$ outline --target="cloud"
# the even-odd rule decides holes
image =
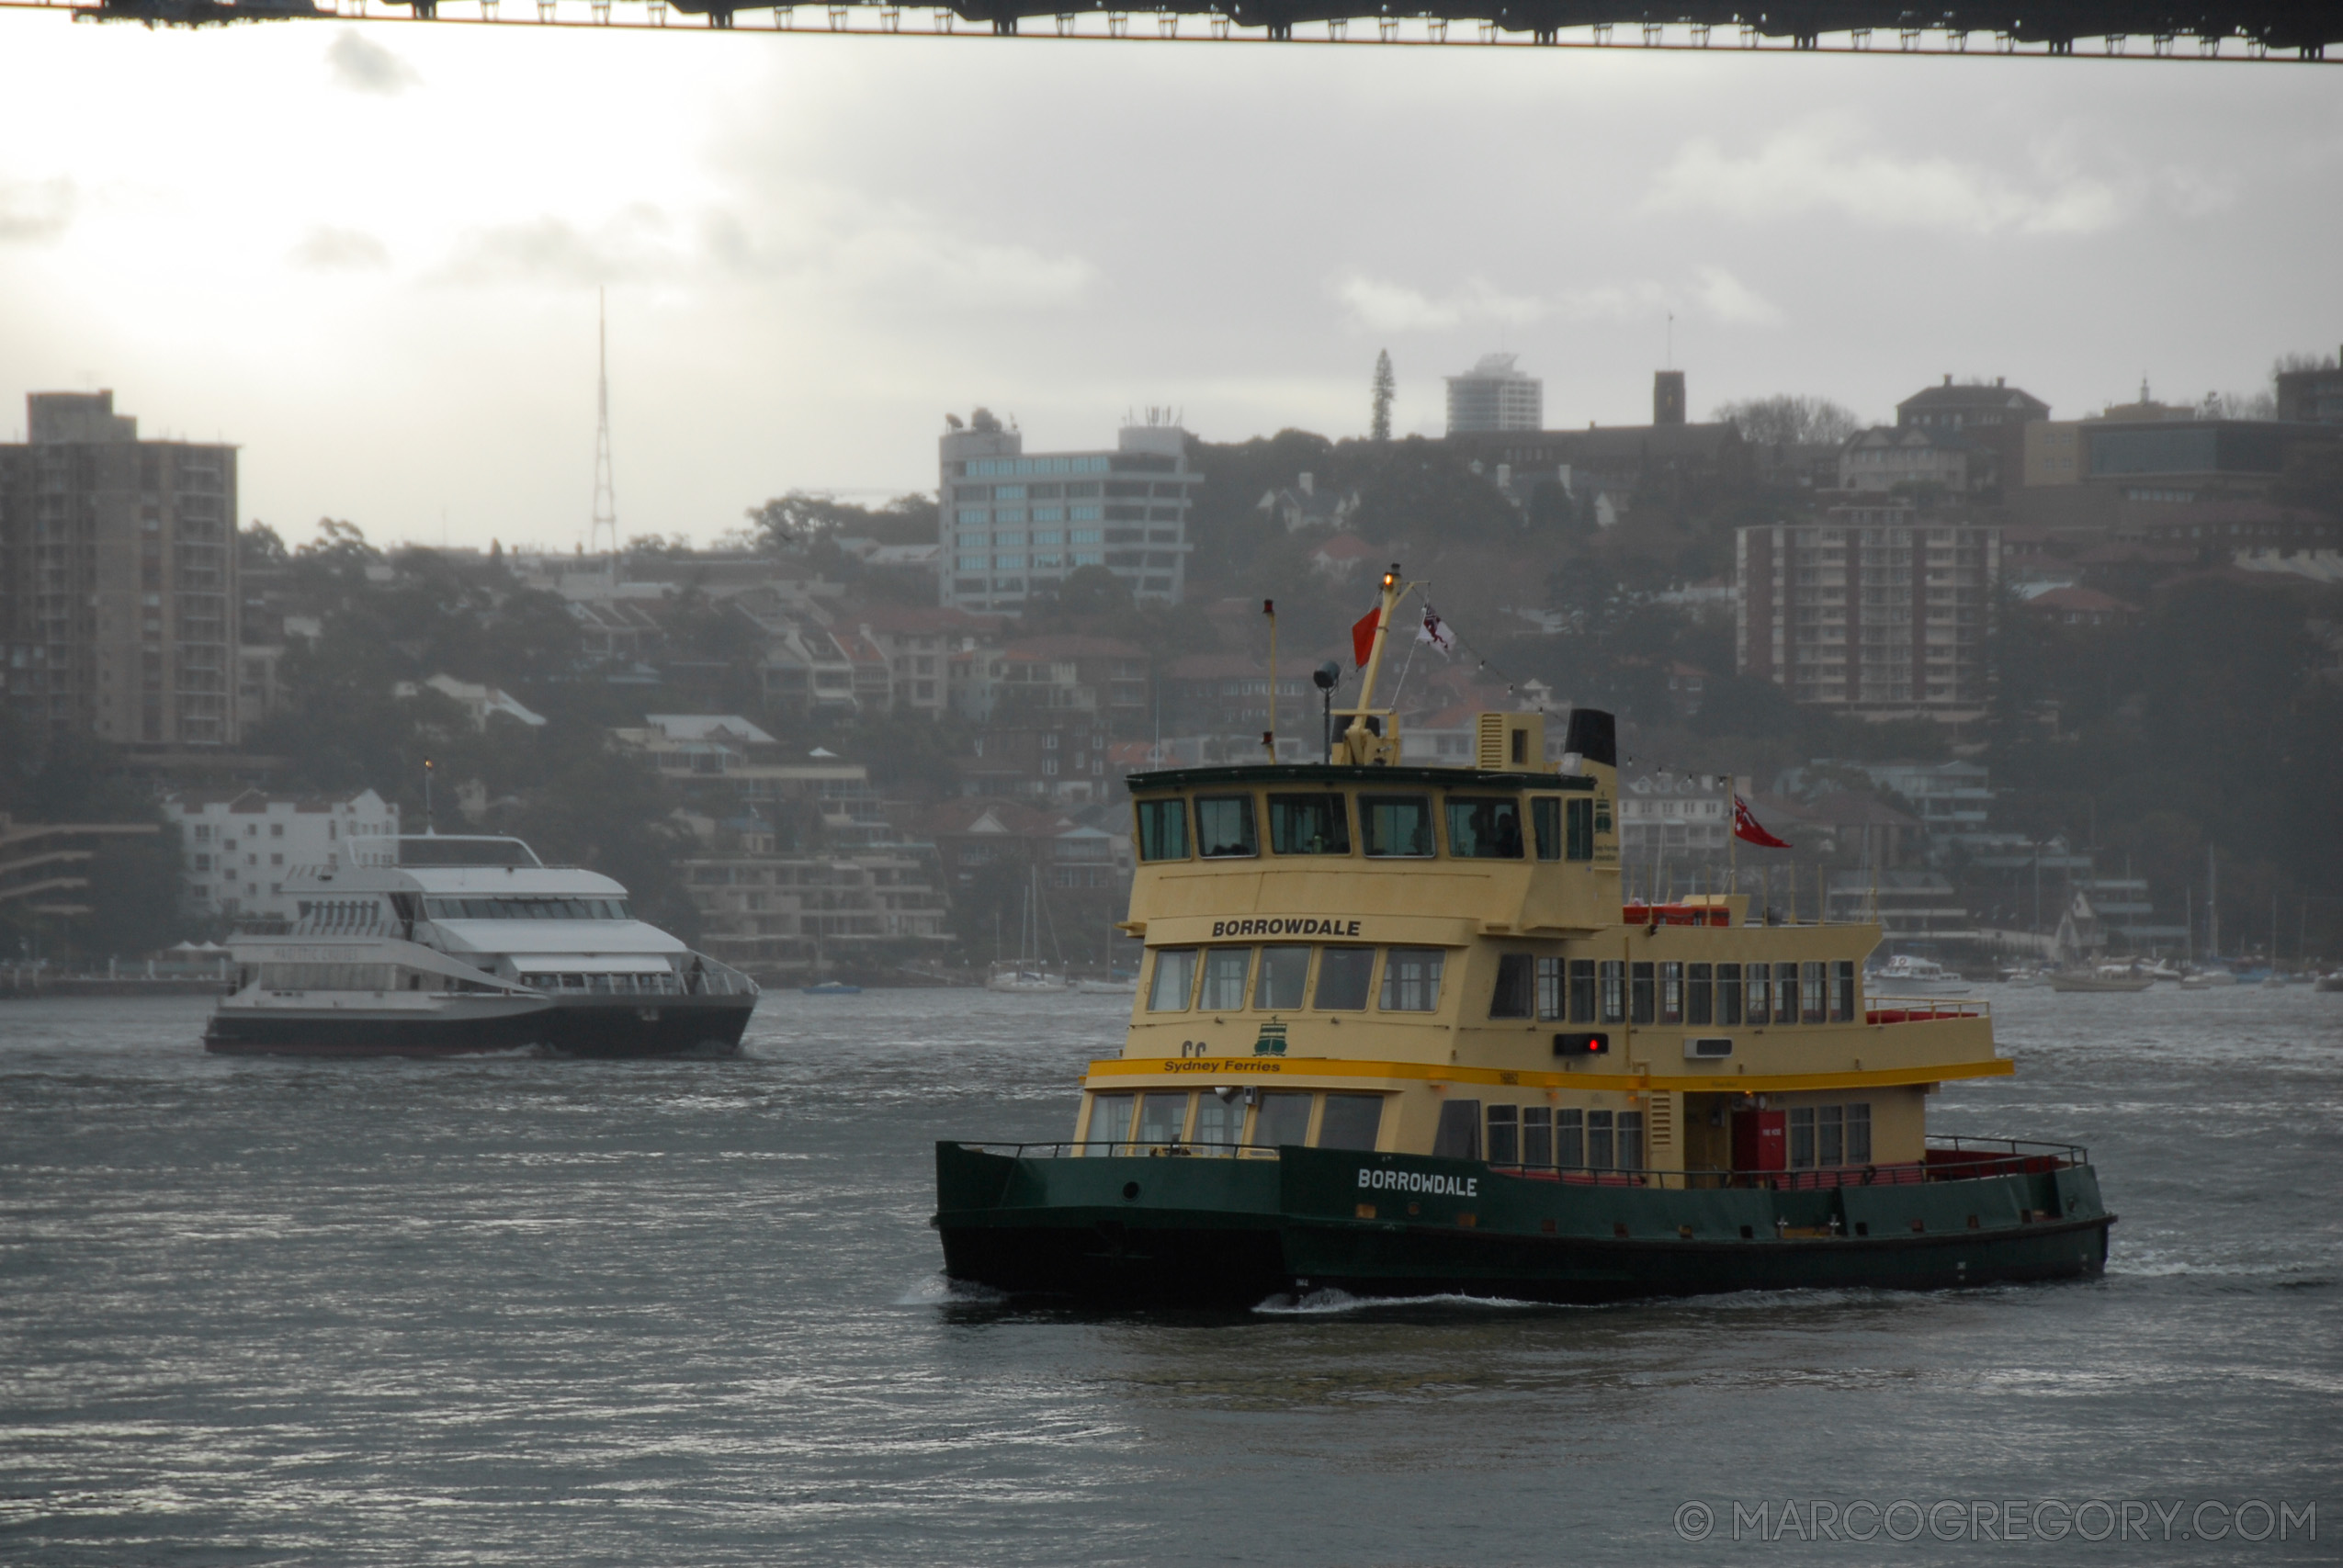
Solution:
[[[298,267],[314,271],[348,272],[383,269],[390,265],[390,256],[381,241],[364,231],[320,226],[311,230],[290,252],[289,258]]]
[[[460,241],[441,276],[443,280],[470,286],[549,281],[577,284],[600,284],[673,273],[684,263],[665,239],[671,225],[663,210],[640,204],[621,210],[591,233],[560,218],[547,216],[472,231]]]
[[[77,189],[72,181],[61,178],[37,182],[0,182],[0,243],[43,243],[58,238],[70,224],[77,201]]]
[[[738,277],[816,286],[823,295],[882,301],[891,310],[979,308],[1025,310],[1065,306],[1083,297],[1097,281],[1098,270],[1087,258],[963,234],[909,203],[871,203],[855,195],[820,188],[798,188],[768,205],[789,215],[788,227],[777,232],[758,233],[732,211],[713,212],[703,224],[708,253]]]
[[[1768,326],[1780,324],[1784,318],[1781,309],[1759,295],[1721,266],[1709,265],[1700,268],[1693,296],[1707,313],[1719,321],[1738,325]]]
[[[1335,299],[1347,308],[1356,325],[1376,332],[1409,332],[1450,328],[1468,322],[1493,321],[1509,325],[1527,325],[1553,314],[1554,307],[1541,299],[1506,295],[1482,280],[1475,279],[1445,296],[1436,298],[1407,286],[1352,273],[1335,280],[1330,288]]]
[[[342,29],[326,51],[325,61],[336,84],[352,91],[393,96],[422,84],[420,74],[400,56],[361,36],[356,29]]]
[[[1818,118],[1782,130],[1747,152],[1731,152],[1705,136],[1688,141],[1658,175],[1642,207],[1647,212],[1709,212],[1749,220],[1830,211],[1871,227],[1931,229],[1978,234],[2091,234],[2111,227],[2123,216],[2127,202],[2116,186],[2056,166],[2060,161],[2038,156],[2032,178],[1992,165],[1966,164],[1941,155],[1908,157],[1874,146],[1862,128],[1836,119]]]

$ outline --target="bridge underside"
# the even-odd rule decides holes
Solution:
[[[1929,51],[1968,51],[1972,36],[1993,40],[1975,52],[2025,46],[2033,53],[2071,54],[2077,40],[2098,40],[2104,52],[2133,56],[2132,39],[2151,45],[2136,57],[2325,59],[2327,45],[2343,44],[2343,0],[2244,0],[2229,4],[2178,4],[2171,0],[2036,0],[2021,8],[2007,0],[1910,7],[1885,0],[1801,0],[1757,8],[1694,3],[1642,7],[1600,0],[1454,0],[1366,6],[1353,0],[1172,0],[1149,6],[1094,0],[959,0],[945,5],[889,0],[808,0],[804,8],[826,11],[831,29],[848,31],[949,31],[954,20],[1005,35],[1047,18],[1064,35],[1083,17],[1109,17],[1108,36],[1296,38],[1296,28],[1311,28],[1314,37],[1347,39],[1349,27],[1373,28],[1383,39],[1447,41],[1449,26],[1473,29],[1481,41],[1558,42],[1567,32],[1608,44],[1615,28],[1654,45],[1671,30],[1703,48],[1716,33],[1749,44],[1762,38],[1812,50],[1828,36],[1866,49],[1874,36],[1894,35],[1905,51],[1930,36],[1946,41]],[[395,6],[421,20],[439,17],[440,0],[104,0],[71,9],[77,18],[183,26],[312,18],[358,19]],[[737,16],[774,16],[783,27],[799,6],[780,0],[619,0],[630,11],[639,4],[654,25],[668,7],[729,28]],[[613,23],[613,0],[586,0],[588,17],[567,15],[576,0],[535,0],[536,21]],[[479,20],[523,20],[501,17],[500,0],[477,0]],[[933,28],[902,28],[905,12],[934,13]],[[462,14],[447,19],[470,19],[474,0],[445,0]],[[28,4],[62,10],[53,0],[0,0],[0,6]],[[1205,24],[1183,35],[1182,18]]]

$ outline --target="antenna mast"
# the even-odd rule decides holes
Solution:
[[[598,553],[606,529],[610,558],[615,562],[619,545],[616,514],[609,422],[606,357],[606,315],[602,290],[597,290],[598,394],[594,502],[588,543],[589,553]]]

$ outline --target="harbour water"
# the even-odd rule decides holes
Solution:
[[[0,1552],[8,1563],[1237,1564],[2335,1561],[2343,1554],[2343,998],[2301,987],[2085,997],[1986,987],[2016,1078],[1946,1087],[1934,1130],[2087,1143],[2119,1224],[2104,1280],[1927,1296],[1824,1293],[1562,1310],[1499,1304],[1300,1303],[1227,1318],[1087,1316],[956,1297],[940,1288],[930,1213],[934,1140],[1066,1136],[1081,1061],[1116,1048],[1129,998],[906,992],[764,1000],[740,1060],[660,1063],[262,1061],[205,1058],[200,998],[23,1002],[0,1007]],[[1821,1502],[1869,1541],[1816,1540]]]

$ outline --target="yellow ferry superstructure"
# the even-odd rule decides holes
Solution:
[[[1542,714],[1481,713],[1473,768],[1400,765],[1395,715],[1368,705],[1402,583],[1397,567],[1384,578],[1381,612],[1359,699],[1324,765],[1262,762],[1131,776],[1136,871],[1128,925],[1146,954],[1122,1052],[1089,1063],[1070,1145],[1046,1154],[1127,1166],[1132,1179],[1104,1189],[1114,1252],[1155,1226],[1157,1252],[1201,1243],[1172,1231],[1262,1210],[1271,1179],[1236,1175],[1246,1161],[1282,1161],[1276,1223],[1287,1277],[1307,1278],[1294,1259],[1382,1249],[1388,1279],[1465,1288],[1409,1232],[1484,1228],[1484,1211],[1505,1207],[1528,1238],[1605,1225],[1584,1203],[1602,1192],[1613,1242],[1783,1240],[1794,1230],[1856,1241],[1883,1227],[1925,1235],[1924,1188],[1989,1170],[1977,1151],[1930,1145],[1926,1104],[1941,1083],[2008,1075],[1985,1004],[1867,997],[1862,963],[1881,937],[1877,925],[1783,922],[1727,892],[1629,908],[1621,902],[1615,737],[1609,714],[1575,710],[1559,761],[1548,761]],[[978,1259],[1066,1244],[1040,1233],[1083,1218],[1082,1177],[1024,1149],[1002,1190],[1030,1195],[1024,1216],[971,1205],[992,1178],[974,1152],[945,1153],[941,1224],[956,1272],[1014,1286],[1020,1267]],[[2086,1196],[2011,1188],[1961,1228],[2088,1218],[2099,1213],[2095,1185]],[[1439,1215],[1375,1196],[1439,1177],[1504,1197]],[[2078,1152],[2029,1155],[2010,1145],[1989,1169],[2012,1178],[2084,1167]],[[1735,1191],[1829,1193],[1756,1213]],[[1516,1258],[1489,1275],[1511,1289],[1542,1265]],[[1892,1215],[1847,1188],[1900,1193]],[[1171,1188],[1183,1218],[1146,1213]],[[1185,1164],[1228,1166],[1216,1186]],[[1340,1213],[1353,1173],[1366,1197]],[[1061,1256],[1042,1273],[1083,1272]]]

